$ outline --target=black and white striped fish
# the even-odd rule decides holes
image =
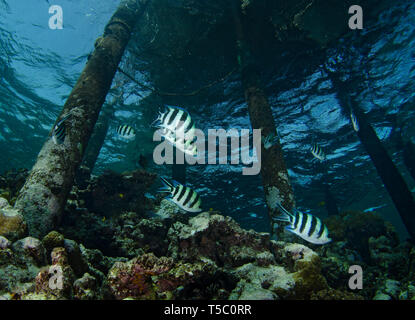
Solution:
[[[64,142],[66,135],[66,122],[70,115],[71,114],[68,114],[60,120],[57,123],[54,127],[52,131],[52,139],[55,144],[61,144]]]
[[[135,133],[135,129],[128,125],[119,125],[116,130],[117,134],[121,137],[129,140],[134,138],[136,134]]]
[[[328,230],[326,225],[322,223],[320,219],[310,214],[306,214],[299,211],[295,209],[295,214],[288,212],[281,204],[277,204],[279,208],[282,213],[283,214],[273,219],[280,221],[289,222],[290,224],[285,227],[286,230],[295,234],[305,240],[311,243],[320,245],[328,243],[332,240],[328,237],[329,235]]]
[[[352,111],[350,114],[350,116],[351,120],[354,131],[358,132],[359,130],[359,126],[358,121],[356,117]]]
[[[321,161],[324,161],[326,158],[326,156],[322,149],[317,143],[313,144],[310,150],[313,156],[317,159]]]
[[[194,140],[186,139],[183,135],[183,134],[178,136],[175,132],[170,131],[166,131],[168,132],[162,135],[165,139],[177,148],[183,152],[193,156],[197,155],[197,149],[196,144]]]
[[[195,133],[195,124],[190,115],[187,111],[181,108],[177,107],[167,106],[167,109],[163,112],[159,112],[157,119],[152,123],[155,127],[163,129],[162,132],[162,136],[169,142],[177,148],[186,153],[192,155],[196,155],[197,151],[194,141]]]
[[[166,129],[165,133],[170,132],[174,132],[182,130],[186,137],[193,137],[195,129],[195,124],[190,115],[187,111],[182,108],[178,107],[167,106],[167,109],[163,112],[159,112],[158,118],[155,121],[157,127]]]
[[[178,182],[173,179],[170,183],[165,177],[161,177],[164,187],[159,190],[159,192],[169,192],[170,194],[166,199],[173,202],[185,211],[197,213],[202,211],[201,207],[201,200],[199,195],[189,187],[184,186]]]

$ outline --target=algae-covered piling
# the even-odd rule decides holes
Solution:
[[[238,60],[240,67],[242,79],[242,83],[248,108],[250,120],[253,129],[261,129],[261,175],[271,227],[271,234],[273,234],[274,228],[274,223],[271,219],[278,214],[277,209],[277,203],[281,203],[286,209],[291,210],[294,206],[294,197],[283,155],[281,146],[277,137],[276,128],[271,109],[266,95],[262,87],[260,80],[259,72],[256,66],[255,60],[250,51],[249,45],[244,38],[243,25],[240,16],[239,10],[234,5],[233,12],[237,39],[238,53]],[[267,137],[274,137],[275,143],[268,148],[264,148],[264,142]]]
[[[374,165],[400,216],[408,232],[413,240],[415,240],[415,202],[411,193],[406,183],[398,169],[395,165],[370,123],[365,114],[360,108],[357,102],[349,95],[347,95],[348,89],[344,83],[340,81],[337,74],[331,74],[330,78],[337,91],[337,96],[341,106],[349,113],[351,109],[358,120],[359,128],[357,134],[363,146],[370,157]]]

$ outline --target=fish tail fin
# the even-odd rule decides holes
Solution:
[[[161,123],[161,120],[163,116],[167,111],[167,108],[164,109],[166,110],[160,110],[158,111],[158,115],[156,119],[151,123],[151,127],[160,127]]]
[[[275,221],[290,222],[291,222],[291,220],[289,216],[284,213],[284,214],[271,218]]]
[[[289,216],[293,216],[293,214],[289,212],[289,211],[284,208],[280,202],[278,202],[276,203],[280,211],[285,214]]]

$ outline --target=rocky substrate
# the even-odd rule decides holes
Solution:
[[[415,245],[409,242],[401,242],[393,226],[373,213],[368,213],[349,211],[325,220],[334,241],[329,245],[316,249],[322,261],[322,270],[330,286],[337,289],[342,289],[347,286],[349,277],[348,270],[351,265],[358,265],[362,267],[363,273],[363,289],[358,292],[366,299],[385,300],[399,300],[415,299],[414,291],[415,279]]]
[[[270,240],[268,234],[243,229],[232,219],[213,212],[204,212],[187,220],[171,222],[167,232],[160,232],[158,242],[154,230],[164,225],[165,221],[158,218],[143,220],[137,226],[137,230],[148,228],[153,236],[153,249],[157,254],[151,252],[149,243],[143,245],[142,251],[131,259],[124,257],[113,258],[105,256],[97,249],[88,249],[54,230],[42,239],[27,237],[12,242],[4,237],[0,237],[0,291],[2,299],[271,299],[362,299],[366,296],[347,290],[348,264],[355,263],[358,253],[346,250],[342,241],[335,242],[324,250],[321,254],[301,244]],[[414,284],[384,277],[371,298],[410,299],[414,297]],[[381,239],[370,240],[373,255],[379,251]],[[343,260],[345,253],[349,260]]]
[[[330,289],[321,271],[321,262],[319,256],[311,249],[299,244],[270,241],[268,234],[244,230],[232,219],[213,212],[204,212],[190,219],[187,224],[180,222],[174,222],[167,232],[168,249],[163,256],[158,256],[151,252],[140,254],[132,259],[104,257],[99,250],[90,250],[54,231],[50,233],[41,240],[30,237],[11,242],[2,236],[0,251],[0,290],[2,299],[310,299],[317,296],[331,296],[336,295],[344,299],[356,299],[361,298],[353,293]]]

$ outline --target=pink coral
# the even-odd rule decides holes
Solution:
[[[166,257],[158,258],[151,254],[145,254],[126,263],[115,263],[109,274],[109,281],[110,287],[114,295],[118,299],[122,299],[130,296],[144,298],[155,298],[154,282],[153,282],[152,277],[168,272],[171,268],[173,264],[172,260]]]

